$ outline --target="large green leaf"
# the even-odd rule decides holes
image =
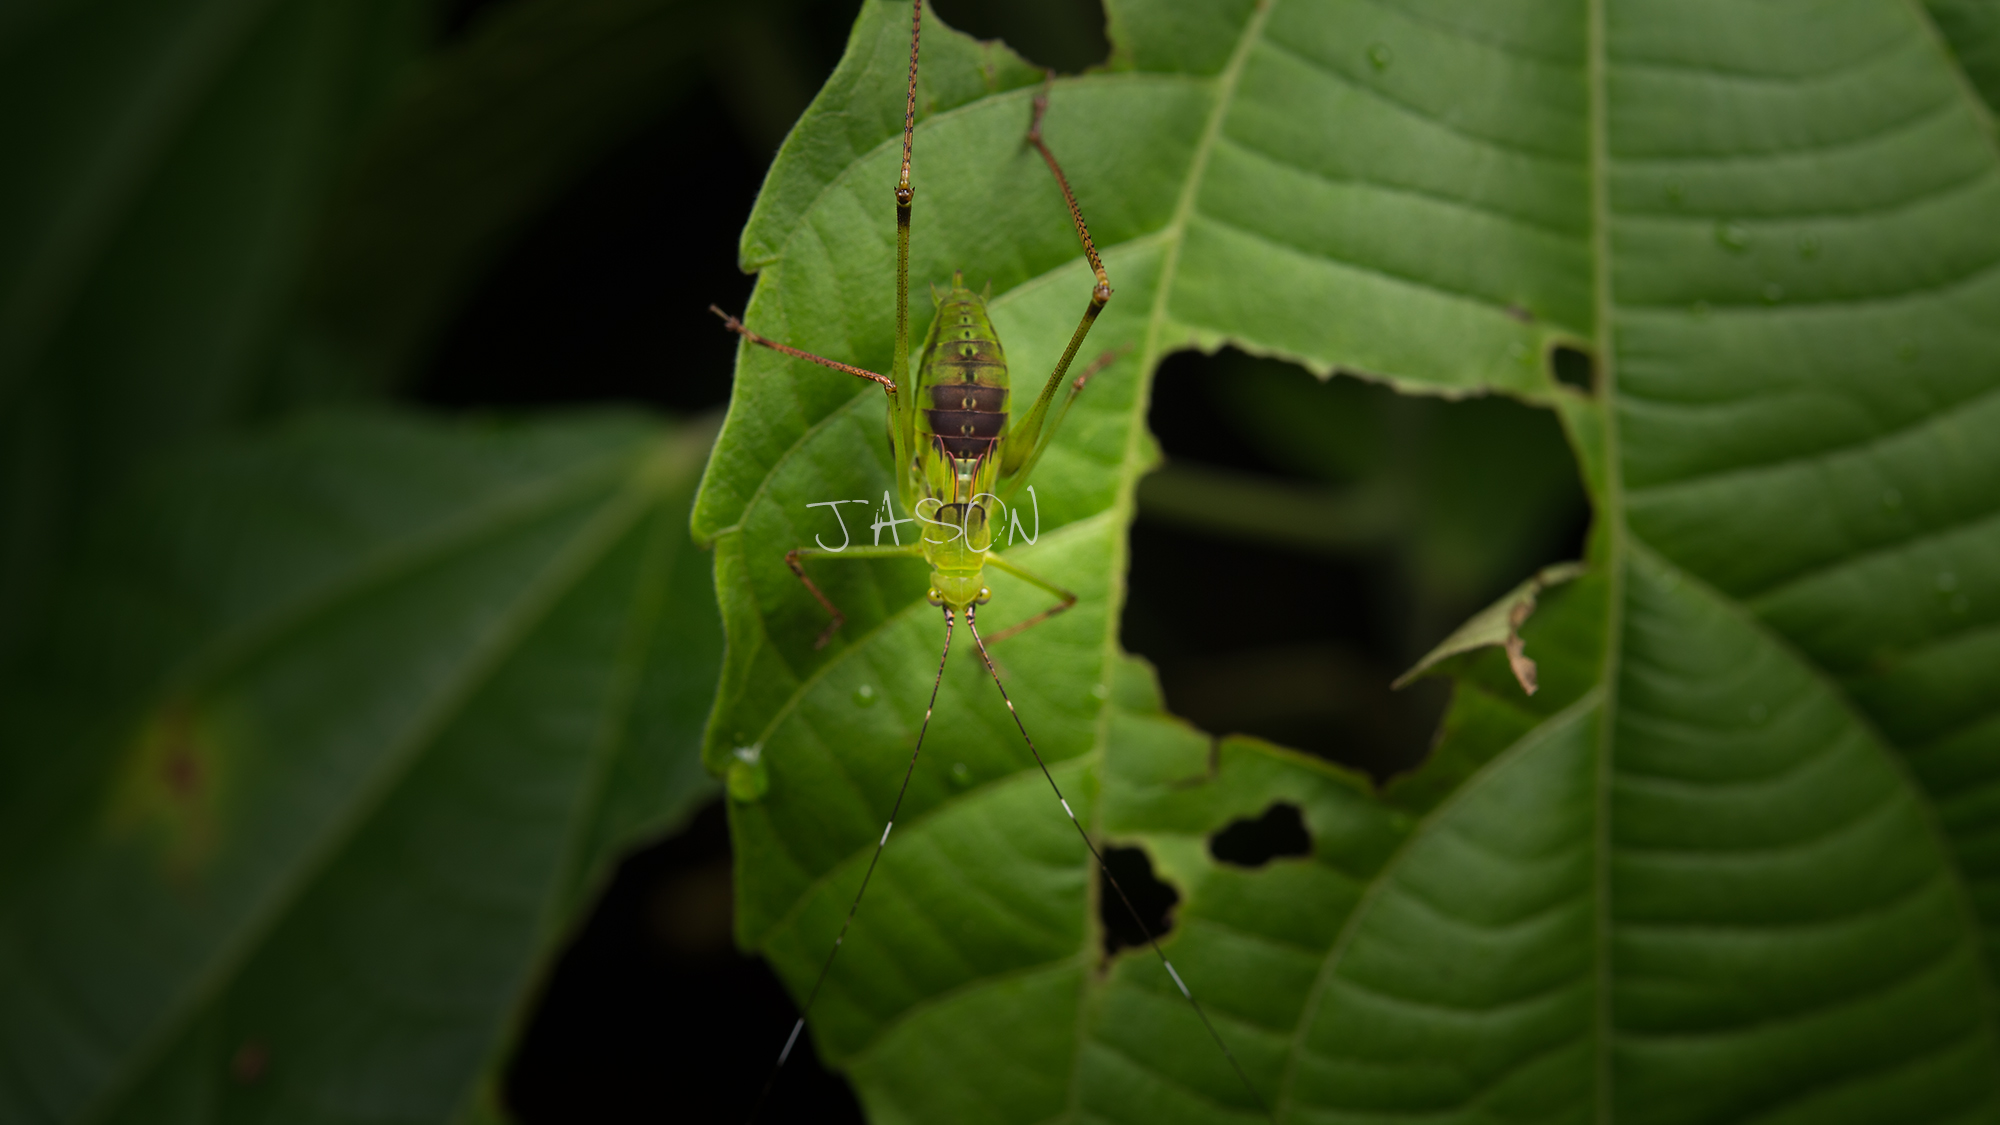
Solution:
[[[1077,187],[1117,291],[1091,345],[1133,349],[1092,383],[1038,477],[1044,541],[1010,553],[1082,594],[1077,610],[997,647],[1019,711],[1095,832],[1145,847],[1182,896],[1169,949],[1281,1120],[1992,1121],[2000,1111],[1992,987],[2000,879],[1992,779],[2000,775],[2000,442],[2000,166],[1979,49],[1991,6],[1851,0],[1816,3],[1112,1],[1113,67],[1056,84],[1046,132]],[[1549,593],[1525,632],[1543,690],[1524,698],[1497,652],[1454,658],[1459,690],[1431,761],[1381,793],[1328,767],[1250,742],[1208,740],[1159,716],[1145,677],[1116,653],[1125,521],[1153,449],[1142,427],[1146,376],[1168,350],[1227,343],[1434,394],[1501,392],[1558,409],[1599,513],[1584,579]],[[982,673],[962,651],[947,673],[922,767],[813,1022],[878,1121],[1255,1120],[1250,1102],[1158,968],[1141,953],[1100,972],[1091,871]],[[696,533],[713,540],[730,651],[706,749],[715,768],[755,746],[771,782],[762,799],[733,803],[741,936],[804,993],[858,882],[916,734],[942,629],[916,566],[828,562],[817,573],[850,621],[828,650],[811,648],[823,616],[782,564],[784,550],[841,534],[815,502],[880,497],[892,484],[874,388],[749,349],[695,515]],[[745,265],[763,271],[748,316],[765,334],[884,371],[890,362],[893,175],[908,5],[867,3],[845,61],[777,160],[744,240]],[[1042,377],[1082,308],[1087,280],[1054,188],[1021,137],[1033,92],[1013,60],[928,23],[915,167],[914,282],[993,279],[995,316],[1019,380]],[[1278,799],[1304,808],[1315,854],[1242,871],[1213,860],[1201,837]],[[1558,341],[1593,355],[1594,390],[1557,385],[1545,359]],[[1040,609],[1036,592],[996,578],[994,625]],[[1271,612],[1314,592],[1271,590]]]
[[[676,820],[711,789],[693,752],[721,650],[707,571],[683,525],[708,432],[628,417],[445,425],[383,416],[304,419],[165,469],[100,520],[53,616],[60,624],[26,677],[7,686],[0,820],[0,1118],[10,1121],[443,1121],[462,1103],[544,956],[624,847]]]

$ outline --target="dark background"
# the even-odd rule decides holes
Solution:
[[[1172,463],[1230,469],[1336,497],[1366,488],[1395,499],[1388,529],[1335,548],[1252,542],[1157,514],[1143,492],[1122,634],[1127,647],[1158,666],[1170,708],[1210,731],[1255,733],[1385,777],[1419,762],[1448,696],[1439,684],[1391,692],[1388,683],[1456,624],[1541,563],[1578,556],[1586,514],[1560,434],[1545,415],[1511,403],[1408,400],[1345,378],[1323,385],[1296,369],[1230,354],[1169,358],[1156,380],[1150,422]],[[766,3],[751,36],[738,31],[700,53],[708,73],[519,231],[464,304],[408,389],[420,401],[453,411],[612,401],[642,403],[681,415],[720,408],[728,401],[735,344],[706,308],[742,309],[754,282],[736,269],[736,237],[785,129],[838,61],[857,3]],[[762,962],[736,953],[732,941],[727,828],[719,805],[706,808],[683,834],[631,856],[547,980],[506,1082],[506,1100],[522,1122],[742,1121],[796,1013]],[[1003,38],[1033,61],[1071,74],[1103,61],[1109,50],[1095,0],[935,0],[943,21],[986,38]],[[860,1121],[845,1082],[819,1068],[807,1045],[788,1069],[766,1113],[767,1121]],[[497,4],[475,0],[452,8],[445,36],[469,36]],[[1309,419],[1307,449],[1265,426],[1273,409]]]

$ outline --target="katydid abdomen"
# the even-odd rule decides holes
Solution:
[[[1005,519],[997,494],[1001,446],[1006,437],[1011,396],[1004,352],[987,314],[984,297],[964,287],[962,274],[954,276],[951,290],[941,298],[921,353],[917,381],[918,413],[914,474],[920,490],[913,507],[923,524],[922,553],[933,569],[931,600],[957,609],[986,600],[983,571],[995,528]]]

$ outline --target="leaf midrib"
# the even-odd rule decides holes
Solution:
[[[1168,320],[1168,307],[1189,220],[1194,213],[1208,163],[1230,111],[1247,61],[1261,36],[1277,0],[1263,0],[1246,23],[1223,71],[1214,78],[1215,99],[1193,153],[1169,224],[1154,235],[1166,245],[1159,265],[1153,302],[1147,316],[1140,367],[1141,393],[1135,396],[1112,511],[1120,526],[1129,530],[1134,514],[1141,455],[1151,437],[1144,420],[1162,353],[1162,336]],[[1123,606],[1129,582],[1129,536],[1118,536],[1108,598],[1112,612],[1107,612],[1101,665],[1109,674],[1121,656],[1119,638]],[[1084,1031],[1093,981],[1085,973],[1078,1010],[1077,1035],[1071,1057],[1066,1106],[1072,1117],[1081,1115]],[[1100,707],[1088,766],[1094,772],[1102,766],[1104,750],[1109,741],[1113,707]],[[1087,949],[1102,943],[1100,911],[1092,909],[1086,918]],[[1104,804],[1098,801],[1090,823],[1090,832],[1103,837]]]
[[[1974,946],[1971,959],[1980,982],[1983,1022],[1990,1041],[1996,1027],[1994,987],[1988,961],[1978,946],[1982,932],[1956,852],[1940,821],[1930,792],[1915,779],[1901,750],[1881,732],[1832,675],[1743,604],[1677,566],[1637,536],[1629,524],[1625,507],[1618,367],[1612,328],[1617,309],[1611,239],[1610,169],[1604,0],[1588,0],[1588,57],[1595,325],[1594,346],[1600,374],[1600,389],[1592,404],[1602,431],[1606,579],[1608,584],[1603,662],[1597,689],[1604,699],[1596,748],[1594,905],[1596,989],[1594,1038],[1596,1120],[1613,1121],[1611,977],[1610,860],[1611,789],[1624,639],[1624,607],[1628,570],[1641,562],[1675,571],[1757,636],[1785,654],[1829,695],[1884,759],[1918,809],[1960,906],[1964,938]],[[1948,51],[1943,51],[1957,77],[1961,95],[1983,109]],[[2000,155],[1990,126],[1983,134],[1997,159]],[[1925,28],[1931,25],[1920,3],[1910,0]]]
[[[1613,310],[1607,56],[1604,0],[1587,0],[1586,66],[1592,279],[1592,348],[1598,371],[1598,387],[1590,406],[1596,412],[1602,440],[1597,448],[1602,457],[1603,509],[1598,518],[1605,522],[1606,624],[1598,685],[1602,701],[1593,756],[1592,847],[1593,1006],[1592,1021],[1593,1103],[1597,1122],[1612,1121],[1612,1071],[1607,1043],[1612,1029],[1609,816],[1612,782],[1612,736],[1623,645],[1626,525],[1617,385],[1617,366],[1611,327]],[[1588,445],[1571,434],[1571,443],[1581,456]]]

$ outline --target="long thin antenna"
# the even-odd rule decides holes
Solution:
[[[951,643],[954,621],[953,609],[946,605],[944,612],[946,631],[937,673],[916,744],[888,819],[845,919],[813,986],[806,999],[799,1016],[749,1114],[746,1125],[754,1125],[806,1023],[807,1019],[855,916],[886,843],[913,775],[934,709]],[[971,625],[971,609],[967,608],[967,620]]]
[[[974,606],[968,605],[966,609],[967,625],[983,660],[1028,747],[1063,808],[1099,867],[1106,881],[1113,889],[1175,983],[1236,1073],[1261,1113],[1270,1118],[1270,1110],[1237,1059],[1168,959],[1155,936],[1113,874],[1097,847],[1068,804],[1046,763],[1035,746],[1009,696],[976,626]]]

